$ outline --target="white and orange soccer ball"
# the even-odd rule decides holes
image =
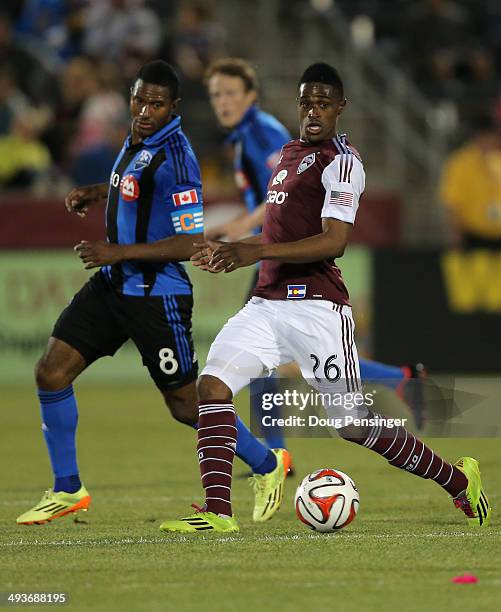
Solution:
[[[346,474],[339,470],[326,468],[317,470],[305,477],[298,487],[295,496],[295,507],[298,518],[312,529],[321,532],[332,532],[343,528],[353,521],[358,511],[359,505],[359,493],[352,479]]]

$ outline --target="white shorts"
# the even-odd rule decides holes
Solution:
[[[341,393],[354,392],[360,390],[360,376],[358,356],[354,340],[354,324],[351,307],[338,305],[325,300],[269,300],[254,296],[239,312],[226,323],[212,344],[202,375],[212,375],[223,381],[235,395],[253,379],[269,375],[279,366],[292,361],[297,362],[306,381],[320,391]]]

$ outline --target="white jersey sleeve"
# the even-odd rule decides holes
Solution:
[[[322,183],[326,191],[321,217],[335,218],[353,224],[359,205],[359,200],[365,188],[365,173],[362,163],[356,155],[350,153],[346,154],[338,154],[334,159],[324,170],[322,174]]]

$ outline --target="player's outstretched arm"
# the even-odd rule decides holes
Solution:
[[[265,202],[262,202],[252,213],[244,212],[236,218],[228,222],[213,228],[205,232],[206,238],[210,240],[217,239],[221,237],[226,237],[229,242],[239,241],[244,236],[263,225],[265,210]]]
[[[107,199],[108,189],[108,183],[101,183],[86,186],[78,187],[71,190],[65,199],[65,206],[68,212],[76,213],[79,217],[84,217],[87,211],[89,206],[102,203]]]
[[[237,242],[248,244],[253,244],[258,245],[256,244],[261,244],[262,240],[262,233],[258,234],[257,234],[244,238]]]
[[[264,244],[262,247],[261,259],[268,259],[288,263],[307,263],[342,257],[348,242],[352,227],[351,223],[332,218],[322,218],[322,223],[323,233],[293,242]]]
[[[224,243],[215,250],[210,262],[211,271],[218,271],[231,272],[239,268],[251,265],[260,260],[267,259],[279,261],[286,263],[308,263],[341,257],[344,253],[351,231],[352,225],[343,221],[331,218],[322,218],[323,233],[293,242],[264,244],[250,241],[242,241],[234,243]],[[254,238],[260,239],[260,235]]]
[[[127,260],[163,262],[172,261],[187,261],[196,251],[192,240],[201,239],[202,235],[185,234],[173,236],[151,243],[140,243],[127,245],[110,243],[102,241],[93,242],[81,241],[74,249],[84,264],[85,269],[90,269],[106,265],[112,265]]]

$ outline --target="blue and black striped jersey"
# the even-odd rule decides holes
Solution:
[[[174,115],[171,121],[163,128],[141,142],[133,145],[129,136],[117,158],[111,174],[106,214],[107,237],[109,242],[121,244],[145,243],[154,242],[178,234],[203,233],[203,208],[200,171],[198,162],[190,144],[181,129],[180,117]],[[126,261],[112,266],[103,266],[102,271],[117,289],[125,294],[137,296],[191,294],[192,286],[182,263],[178,262],[159,263]]]
[[[235,179],[242,192],[248,212],[251,212],[266,199],[268,182],[278,161],[282,146],[290,141],[291,137],[288,131],[276,118],[253,105],[247,111],[239,125],[235,127],[227,139],[234,147],[234,163]]]

